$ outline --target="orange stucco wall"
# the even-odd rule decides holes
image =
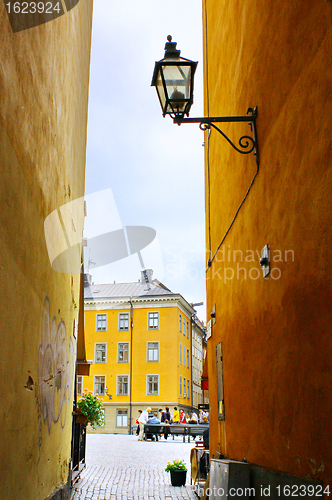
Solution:
[[[257,128],[261,162],[259,174],[231,229],[207,274],[208,315],[216,303],[216,320],[208,346],[211,417],[211,454],[218,450],[232,459],[246,458],[249,462],[304,478],[317,478],[327,483],[332,479],[331,424],[332,405],[331,278],[331,203],[332,159],[331,136],[332,117],[331,66],[332,42],[332,3],[324,0],[283,2],[235,0],[231,2],[216,0],[203,0],[205,100],[205,113],[216,116],[245,114],[249,106],[258,108]],[[207,248],[214,254],[247,190],[256,170],[255,158],[237,153],[213,130],[209,140],[206,136],[206,164]],[[217,420],[215,345],[221,340],[223,348],[225,423]],[[272,258],[270,279],[263,279],[258,255],[265,244],[269,244]],[[234,141],[251,131],[247,124],[228,124],[222,128]]]
[[[2,500],[24,499],[29,500],[44,500],[67,483],[70,469],[74,375],[76,356],[76,340],[73,332],[74,320],[78,321],[80,274],[75,267],[72,272],[57,272],[52,268],[48,253],[44,223],[47,216],[64,205],[71,208],[62,218],[69,240],[75,232],[80,239],[83,227],[76,223],[72,202],[84,195],[85,164],[92,0],[78,3],[70,12],[48,23],[15,33],[11,29],[4,3],[0,5],[0,91],[1,98],[0,117],[0,241],[2,297],[0,307],[0,338],[1,348],[0,381],[1,405],[0,409],[1,431],[0,457],[1,495]],[[53,236],[52,249],[57,255],[62,233],[55,226],[48,236]],[[75,252],[80,265],[79,243]]]

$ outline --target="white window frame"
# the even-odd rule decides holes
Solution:
[[[128,427],[128,409],[124,408],[117,408],[116,411],[116,427],[119,428],[123,428]],[[122,425],[118,425],[118,418],[120,417],[122,423],[120,424]],[[126,416],[125,423],[123,423],[124,419]]]
[[[83,375],[77,375],[77,381],[76,379],[77,384],[76,388],[77,394],[78,396],[82,394],[83,392]],[[80,389],[82,390],[79,390]]]
[[[186,366],[186,347],[187,346],[183,345],[183,366]]]
[[[190,396],[190,381],[191,380],[187,379],[187,397],[189,400]]]
[[[187,321],[187,337],[189,340],[189,321]]]
[[[130,342],[117,342],[117,362],[120,363],[129,363],[130,357]],[[122,346],[127,345],[128,348],[127,351],[124,349],[122,349],[123,352],[127,352],[127,360],[120,360],[119,354],[120,352],[120,345]]]
[[[182,377],[180,374],[179,378],[179,382],[180,396],[182,396]]]
[[[179,314],[179,331],[182,332],[182,316],[183,315]]]
[[[105,342],[96,342],[95,345],[95,364],[103,364],[107,363],[107,343]],[[97,346],[99,346],[100,345],[104,345],[105,347],[105,360],[103,361],[98,361],[97,358]]]
[[[129,313],[125,312],[120,312],[122,313],[118,313],[118,331],[129,331],[130,317]],[[128,323],[127,327],[121,327],[121,323],[123,320],[126,324],[127,321]],[[126,318],[122,318],[121,316],[126,316]]]
[[[117,375],[116,382],[116,395],[119,396],[128,396],[129,394],[129,375],[123,374],[119,374],[121,375]],[[127,384],[127,392],[119,392],[119,388],[120,378],[123,379],[127,378],[126,379],[126,382],[125,380],[121,380],[122,387],[123,389],[123,384]]]
[[[187,348],[187,368],[189,368],[189,364],[190,354],[189,348]]]
[[[146,377],[146,395],[149,396],[159,396],[159,374],[147,374]],[[150,382],[154,384],[157,383],[157,392],[150,393],[149,390],[149,386],[150,380],[149,382],[149,377],[156,377],[157,379],[156,381],[154,380]]]
[[[101,332],[107,331],[107,327],[108,317],[107,313],[97,313],[96,316],[96,332]],[[105,320],[105,327],[102,327],[98,328],[99,321],[104,322]],[[99,317],[101,316],[105,316],[105,319],[100,319]]]
[[[158,341],[147,341],[147,362],[158,362],[161,360],[159,359],[160,353],[160,342]],[[149,359],[149,352],[153,350],[154,351],[158,350],[157,351],[157,359]],[[151,349],[149,349],[149,344],[156,344],[157,346],[157,348]]]
[[[179,348],[179,363],[182,364],[182,345],[180,341]]]
[[[159,312],[160,311],[148,311],[147,316],[147,329],[150,330],[159,330],[160,317]],[[157,317],[158,318],[152,317],[152,319],[153,325],[154,325],[155,320],[157,319],[157,326],[156,326],[150,326],[150,315],[157,315]]]
[[[104,375],[94,375],[94,394],[102,396],[106,395],[106,376]],[[103,383],[104,385],[104,392],[97,390],[97,384],[101,384]],[[105,379],[102,381],[103,380],[98,380],[98,382],[97,383],[97,379]]]
[[[187,386],[186,381],[186,377],[183,377],[183,397],[186,398],[186,388]]]
[[[186,335],[186,331],[185,327],[186,319],[184,315],[183,317],[183,335],[185,336]]]

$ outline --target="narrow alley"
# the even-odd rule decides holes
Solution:
[[[182,437],[176,437],[174,441],[169,438],[166,442],[163,438],[158,442],[144,441],[139,443],[136,436],[105,434],[87,434],[87,440],[86,461],[87,467],[81,474],[80,480],[75,484],[71,500],[170,500],[174,499],[181,500],[193,500],[197,498],[190,484],[190,451],[194,443],[182,443]],[[173,487],[170,483],[170,475],[164,471],[168,461],[183,459],[188,467],[186,487]]]

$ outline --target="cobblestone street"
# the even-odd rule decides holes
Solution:
[[[198,500],[190,485],[190,451],[194,443],[183,443],[182,437],[166,440],[162,439],[158,442],[145,441],[139,443],[136,436],[105,434],[87,434],[87,440],[86,469],[82,472],[80,478],[73,491],[72,500],[170,500],[174,499],[181,500]],[[183,459],[187,465],[187,484],[183,487],[173,487],[170,483],[170,474],[164,471],[168,461],[175,459]]]

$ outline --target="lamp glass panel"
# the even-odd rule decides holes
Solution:
[[[179,111],[184,111],[185,107],[187,103],[190,98],[191,90],[191,67],[186,65],[186,66],[178,65],[180,66],[163,66],[163,71],[167,92],[167,96],[170,103]],[[172,108],[170,105],[166,112],[172,112]]]
[[[159,69],[156,84],[156,88],[161,104],[163,110],[164,110],[166,101],[166,97],[163,84],[161,75],[161,71]]]

